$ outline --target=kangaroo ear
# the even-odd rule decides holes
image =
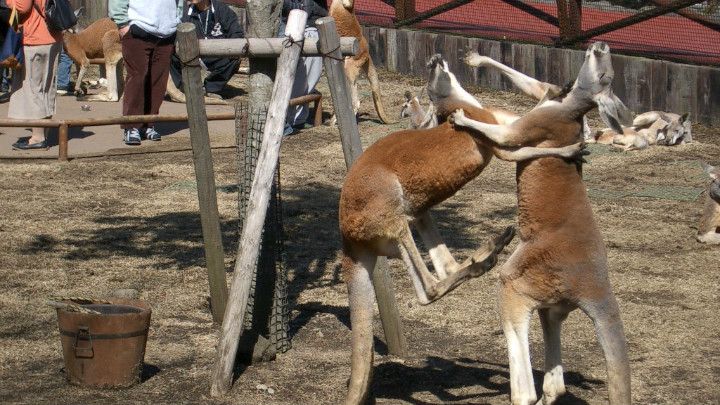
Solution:
[[[689,114],[688,112],[685,113],[680,116],[679,122],[682,124],[687,118],[688,118]]]
[[[404,95],[405,99],[407,102],[411,101],[413,96],[411,92],[409,91],[405,91]]]
[[[631,115],[627,108],[615,95],[610,92],[604,92],[596,95],[594,98],[598,106],[600,116],[603,122],[614,131],[619,134],[624,133],[621,123],[623,122],[627,125],[630,125]]]

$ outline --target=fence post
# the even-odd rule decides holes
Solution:
[[[307,15],[304,11],[295,9],[290,13],[285,34],[292,39],[292,45],[285,48],[278,59],[278,68],[263,134],[263,138],[252,187],[250,193],[246,220],[238,246],[238,252],[232,284],[217,351],[217,357],[212,376],[211,396],[218,396],[228,392],[232,384],[233,369],[238,349],[238,343],[243,325],[247,302],[254,269],[259,256],[260,240],[269,202],[272,183],[278,161],[288,103],[302,46],[303,36]]]
[[[214,171],[207,122],[207,116],[204,103],[204,93],[202,89],[198,42],[194,25],[190,23],[182,23],[177,31],[178,56],[183,63],[182,74],[186,97],[186,103],[196,179],[201,221],[208,275],[212,315],[215,322],[222,322],[227,299],[227,286],[225,277],[224,256],[214,176]]]
[[[350,89],[344,73],[343,60],[339,47],[339,38],[334,20],[331,16],[317,19],[316,25],[319,32],[321,53],[326,55],[323,59],[342,142],[346,165],[348,169],[362,152],[362,146],[360,139],[355,115],[351,107]],[[373,275],[373,283],[381,319],[388,347],[390,353],[400,356],[405,356],[407,346],[400,319],[386,258],[379,256]]]

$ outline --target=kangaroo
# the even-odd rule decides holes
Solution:
[[[357,82],[361,74],[365,75],[368,79],[370,83],[374,106],[380,120],[386,124],[391,123],[391,121],[385,112],[380,96],[380,84],[375,67],[369,53],[368,43],[362,32],[361,27],[354,12],[354,0],[333,0],[330,6],[329,15],[335,19],[338,33],[342,37],[356,37],[359,41],[359,50],[356,55],[346,57],[344,63],[344,70],[350,85],[354,113],[357,114],[360,106],[360,102]],[[337,117],[333,116],[331,122],[334,126]]]
[[[656,144],[662,139],[666,139],[668,131],[671,125],[662,119],[658,119],[650,127],[639,129],[632,127],[623,127],[623,133],[619,134],[610,128],[606,128],[596,132],[592,140],[586,142],[594,143],[607,144],[622,148],[626,151],[635,150],[640,150]]]
[[[536,404],[537,400],[530,359],[528,336],[529,323],[533,310],[538,310],[545,343],[545,374],[541,404],[552,404],[565,390],[561,357],[560,336],[561,324],[572,310],[579,308],[591,318],[606,359],[610,405],[625,405],[631,402],[630,371],[626,343],[619,308],[609,282],[606,248],[595,221],[581,174],[581,165],[553,157],[518,162],[516,170],[520,243],[500,270],[499,299],[503,330],[506,337],[509,357],[511,401],[514,405]],[[619,132],[623,105],[612,93],[610,85],[613,77],[610,50],[607,44],[597,41],[587,49],[584,62],[571,89],[542,102],[524,116],[508,125],[499,125],[475,120],[458,111],[449,119],[455,126],[476,130],[495,142],[513,145],[530,144],[542,147],[558,147],[576,142],[582,138],[582,116],[597,106],[603,119]]]
[[[496,69],[508,79],[520,90],[525,94],[536,99],[541,103],[562,93],[567,91],[571,84],[565,86],[566,88],[561,87],[557,85],[537,80],[507,66],[489,57],[479,55],[477,52],[471,51],[466,54],[464,61],[468,66],[492,68]],[[586,117],[583,117],[583,137],[585,141],[593,143],[594,138]],[[621,122],[628,123],[631,121],[630,112],[623,104]]]
[[[699,225],[697,236],[697,240],[702,243],[713,244],[720,244],[720,169],[703,163],[703,168],[712,180],[708,187],[705,209]]]
[[[401,108],[400,117],[401,119],[409,117],[409,121],[410,129],[425,129],[437,126],[437,116],[434,108],[431,103],[427,113],[423,108],[418,97],[413,95],[409,90],[404,93],[405,101]]]
[[[374,298],[371,275],[378,255],[403,259],[412,282],[418,300],[423,306],[431,303],[472,277],[477,277],[491,269],[497,261],[497,256],[515,235],[512,227],[477,251],[461,264],[455,260],[440,236],[429,212],[430,208],[453,195],[465,184],[480,174],[493,155],[505,160],[516,161],[542,156],[558,156],[574,159],[582,150],[580,144],[556,148],[509,148],[489,142],[481,136],[473,137],[470,131],[453,127],[446,121],[431,129],[401,131],[390,134],[367,148],[350,169],[343,185],[339,205],[339,219],[343,250],[342,269],[348,290],[352,329],[352,353],[350,381],[346,404],[360,404],[367,398],[373,362],[372,325]],[[462,89],[442,58],[437,54],[429,63],[430,73],[428,92],[442,120],[456,108],[463,107],[476,119],[496,124],[495,117]],[[436,276],[429,272],[411,235],[410,224],[416,228],[428,248]]]
[[[117,25],[109,18],[103,18],[94,22],[84,29],[77,32],[66,32],[63,37],[65,51],[78,67],[78,74],[74,90],[78,100],[89,101],[110,101],[114,102],[119,100],[118,87],[118,77],[121,73],[122,68],[118,66],[122,59],[122,48]],[[90,64],[90,59],[104,58],[107,78],[107,91],[96,95],[86,95],[82,88],[82,81],[86,71]]]
[[[666,145],[670,146],[682,143],[688,143],[692,142],[692,128],[690,119],[688,117],[688,113],[681,114],[657,111],[651,111],[635,116],[632,125],[634,129],[640,129],[647,128],[653,125],[656,121],[661,120],[669,124],[669,125],[662,137],[658,137],[658,143],[662,145]]]

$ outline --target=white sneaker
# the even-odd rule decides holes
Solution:
[[[69,91],[61,89],[57,89],[56,93],[59,95],[67,95]]]

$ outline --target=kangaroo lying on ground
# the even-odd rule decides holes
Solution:
[[[356,37],[359,41],[359,48],[358,53],[353,56],[344,57],[344,67],[345,73],[350,85],[353,106],[353,110],[357,116],[360,105],[357,82],[361,75],[365,75],[370,83],[374,106],[380,120],[386,124],[391,122],[385,112],[380,96],[380,84],[375,67],[369,53],[368,43],[362,32],[361,27],[354,12],[354,0],[333,0],[330,6],[329,15],[335,19],[338,33],[342,37]],[[330,125],[334,125],[337,117],[333,116]]]
[[[103,18],[94,22],[86,28],[75,33],[69,32],[64,33],[63,38],[65,51],[78,67],[78,76],[76,80],[74,90],[78,100],[89,101],[110,101],[114,102],[119,100],[118,87],[118,77],[121,73],[122,67],[117,65],[122,61],[122,48],[117,25],[109,18]],[[87,69],[90,65],[90,59],[105,58],[105,70],[107,77],[107,91],[94,95],[86,95],[82,88],[83,78]]]
[[[658,119],[648,128],[636,129],[632,127],[622,127],[623,133],[619,134],[612,129],[606,128],[595,133],[592,140],[586,142],[593,143],[606,144],[621,147],[626,151],[633,150],[640,150],[657,144],[659,139],[665,139],[670,126],[670,124],[662,119]]]
[[[602,237],[596,225],[581,173],[581,165],[553,157],[547,157],[517,163],[518,215],[520,243],[500,271],[499,297],[502,321],[509,354],[511,400],[514,405],[536,404],[537,399],[530,360],[528,332],[532,312],[537,309],[540,317],[545,343],[545,374],[541,404],[550,405],[565,392],[560,347],[560,326],[572,310],[579,308],[591,318],[606,359],[610,405],[630,405],[630,371],[625,338],[619,308],[609,282],[606,250]],[[457,127],[470,128],[480,132],[495,142],[514,145],[529,144],[546,147],[560,147],[581,140],[582,117],[597,105],[606,122],[619,132],[623,105],[612,93],[610,86],[613,76],[609,46],[598,41],[588,49],[577,79],[569,91],[545,100],[524,116],[507,126],[473,120],[458,110],[449,120]]]
[[[362,404],[368,394],[373,358],[372,324],[374,297],[371,276],[378,256],[402,258],[409,273],[418,301],[424,305],[438,299],[470,278],[479,276],[493,267],[499,253],[514,235],[512,227],[460,264],[456,262],[438,232],[428,209],[447,199],[480,173],[494,155],[504,160],[517,161],[542,156],[557,156],[572,158],[582,151],[580,143],[560,148],[508,148],[488,141],[481,136],[473,137],[470,132],[444,122],[435,128],[424,130],[406,130],[393,133],[381,139],[364,151],[348,172],[340,197],[339,218],[343,249],[342,269],[348,287],[352,329],[352,368],[346,404]],[[475,119],[496,124],[495,116],[460,87],[444,60],[437,54],[428,65],[431,71],[428,92],[442,121],[457,108],[462,107]],[[416,228],[428,249],[436,275],[429,272],[411,234],[410,224]]]
[[[704,170],[709,175],[712,180],[708,187],[705,209],[700,222],[697,235],[697,241],[710,244],[720,244],[720,169],[703,163]]]
[[[692,141],[690,122],[687,118],[687,114],[682,115],[653,111],[636,116],[631,127],[623,127],[622,135],[609,128],[606,128],[596,132],[590,142],[615,145],[622,147],[626,150],[635,150],[644,149],[649,146],[658,144],[671,146]]]

